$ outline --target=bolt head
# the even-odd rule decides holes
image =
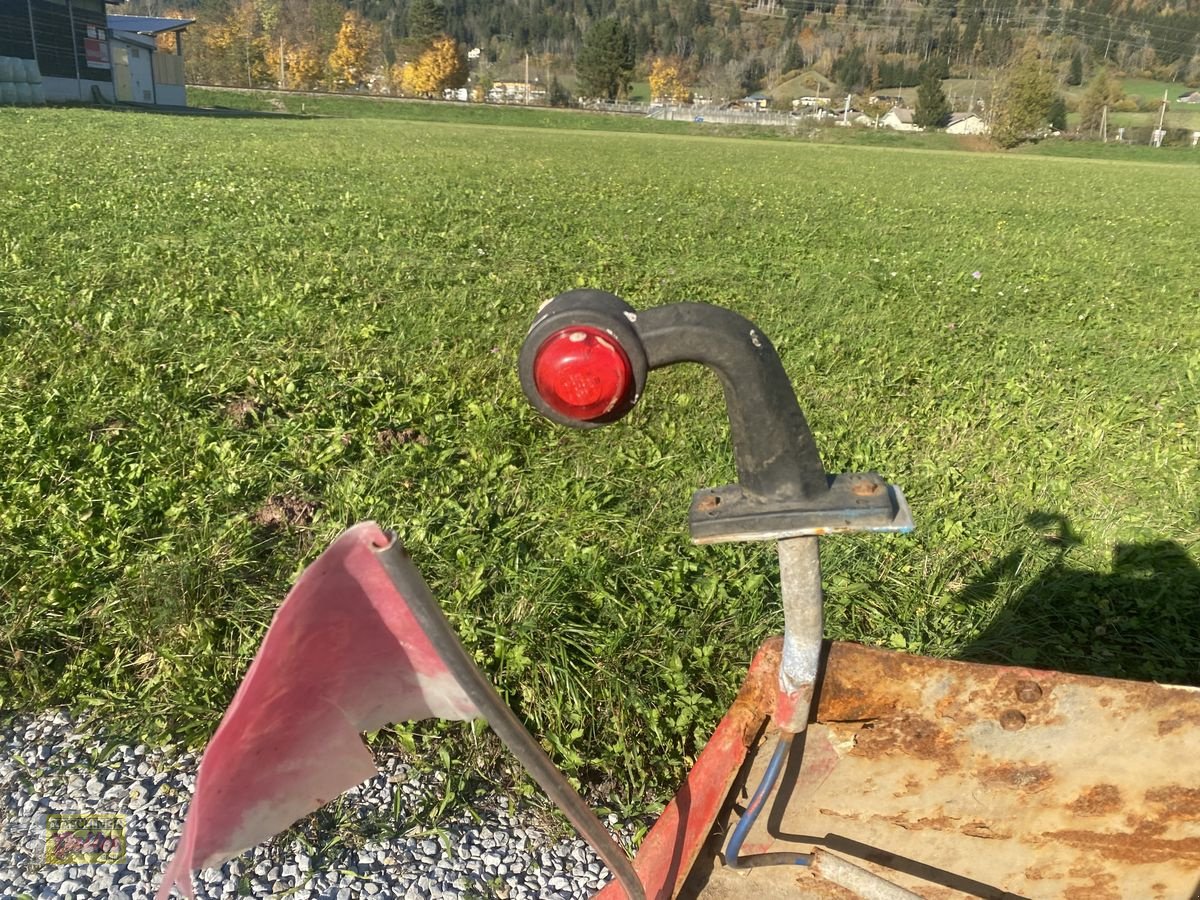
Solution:
[[[1019,682],[1016,686],[1015,692],[1018,699],[1023,702],[1030,703],[1035,702],[1041,699],[1043,692],[1041,687],[1036,682],[1029,680],[1024,680]]]

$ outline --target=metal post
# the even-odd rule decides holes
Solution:
[[[75,28],[75,22],[73,14],[73,8],[71,0],[67,0],[66,4],[68,13],[71,38],[71,47],[77,85],[77,92],[81,101],[86,99],[83,94],[81,75],[79,66],[78,49],[78,39]]]
[[[32,11],[31,0],[27,0],[27,14],[29,19],[30,35],[34,62],[39,62],[39,70],[40,68],[40,62],[38,58],[36,32]]]
[[[807,727],[819,665],[823,636],[823,597],[817,537],[797,537],[778,541],[782,600],[784,612],[784,637],[775,720],[781,730],[791,733],[803,732]]]

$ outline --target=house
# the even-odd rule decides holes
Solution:
[[[893,107],[880,120],[880,127],[888,128],[899,131],[912,132],[923,130],[913,122],[913,110],[902,107]]]
[[[36,63],[45,99],[51,102],[90,102],[97,91],[106,100],[113,100],[112,74],[108,56],[106,0],[0,0],[0,56]]]
[[[765,94],[761,93],[755,93],[743,98],[735,103],[737,107],[748,110],[761,111],[767,110],[771,99]]]
[[[107,20],[114,92],[116,101],[161,106],[186,106],[182,34],[196,20],[122,15],[108,15]]]
[[[951,114],[950,118],[945,130],[949,134],[970,135],[987,134],[989,130],[988,126],[979,115],[973,112],[961,112]]]
[[[1187,93],[1183,94],[1178,97],[1178,102],[1185,103],[1200,103],[1200,90],[1195,90]]]

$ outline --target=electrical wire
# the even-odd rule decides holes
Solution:
[[[809,865],[812,860],[811,854],[780,853],[764,853],[743,857],[739,856],[742,845],[773,791],[788,757],[795,735],[791,733],[782,732],[761,781],[751,797],[742,816],[732,833],[724,855],[726,865],[732,868],[749,868],[773,865]]]

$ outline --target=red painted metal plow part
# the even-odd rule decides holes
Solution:
[[[979,897],[1060,900],[1183,900],[1200,896],[1200,748],[1200,690],[1019,668],[946,661],[833,642],[823,669],[815,717],[771,801],[744,845],[748,853],[825,851],[828,859],[847,860],[926,900]],[[704,848],[693,847],[691,836],[702,824],[689,822],[688,836],[668,851],[657,846],[653,829],[634,863],[640,872],[669,870],[673,858],[698,860],[674,895],[712,900],[874,896],[843,890],[802,865],[733,870],[723,865],[720,850],[774,748],[776,737],[769,729],[756,740]],[[701,756],[678,800],[719,776]],[[770,692],[758,692],[757,722],[764,725],[771,710]],[[740,724],[756,721],[735,705],[731,712]],[[736,765],[737,755],[725,749],[729,763]],[[678,831],[665,815],[667,833]]]
[[[373,758],[358,736],[392,722],[435,717],[450,719],[484,718],[631,894],[640,898],[642,890],[628,858],[496,692],[465,651],[419,573],[395,540],[372,523],[361,523],[343,534],[305,570],[278,610],[248,672],[203,756],[182,836],[156,897],[165,900],[176,885],[191,898],[193,870],[214,866],[267,839],[351,787],[377,774]]]

